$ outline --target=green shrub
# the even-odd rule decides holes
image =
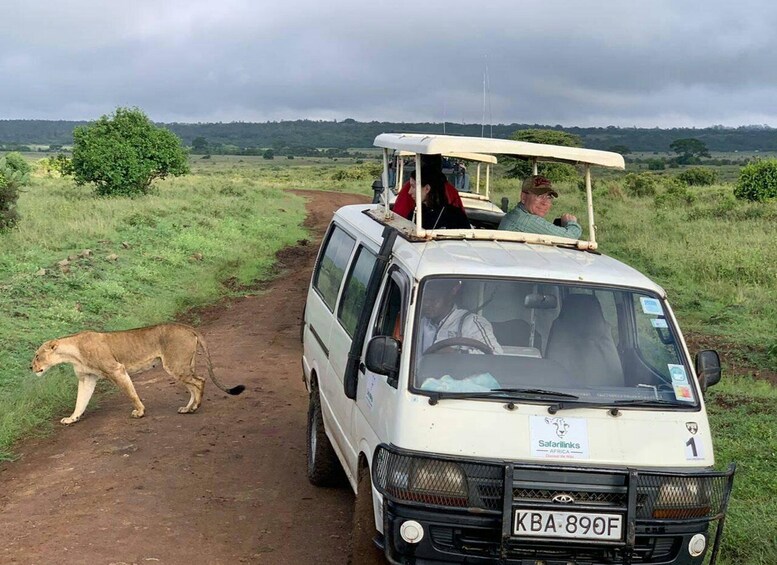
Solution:
[[[335,172],[331,178],[336,181],[352,181],[373,179],[380,176],[382,173],[382,166],[378,163],[367,163],[360,165],[341,169]]]
[[[187,154],[178,137],[169,130],[155,126],[140,109],[117,108],[112,116],[103,116],[97,121],[85,126],[76,127],[73,132],[74,142],[72,163],[76,184],[95,183],[97,194],[131,196],[148,194],[152,181],[165,178],[169,175],[176,176],[189,172]]]
[[[717,180],[717,171],[710,168],[700,167],[692,167],[678,174],[676,178],[677,178],[688,186],[708,186],[714,184]]]
[[[0,164],[0,232],[4,232],[15,226],[19,219],[17,204],[20,188],[29,184],[29,177],[32,167],[19,152],[12,152],[7,154]]]
[[[666,160],[662,158],[649,158],[645,160],[648,170],[664,170],[666,167]]]
[[[641,197],[652,196],[656,195],[656,188],[657,182],[655,176],[648,173],[630,173],[625,176],[623,181],[626,192],[631,196]]]
[[[32,170],[32,166],[27,161],[19,152],[10,152],[5,157],[5,168],[13,172],[17,173],[23,178],[29,175]]]
[[[741,169],[734,194],[737,198],[760,202],[770,198],[777,198],[777,159],[765,159],[751,162]]]
[[[665,178],[663,182],[664,191],[654,197],[654,202],[657,207],[666,207],[682,205],[689,205],[694,203],[695,199],[695,195],[690,192],[686,184],[676,178]]]

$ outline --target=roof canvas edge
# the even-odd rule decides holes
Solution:
[[[438,154],[447,155],[454,153],[506,154],[544,161],[552,161],[576,164],[587,164],[618,169],[625,169],[625,162],[623,156],[614,152],[501,139],[429,134],[403,133],[384,133],[378,135],[373,142],[376,147],[423,154]]]

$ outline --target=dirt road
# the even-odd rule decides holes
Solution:
[[[316,239],[280,253],[279,277],[259,295],[225,303],[203,312],[201,330],[207,339],[217,374],[228,387],[243,382],[247,390],[239,397],[229,397],[207,382],[202,408],[194,415],[176,414],[189,396],[159,369],[136,376],[136,387],[146,406],[146,416],[139,420],[130,419],[131,405],[127,398],[116,395],[88,409],[81,422],[59,430],[50,438],[30,441],[19,447],[21,458],[17,462],[0,466],[0,564],[64,564],[213,565],[242,563],[263,564],[345,564],[350,534],[353,497],[350,489],[316,489],[307,482],[305,449],[307,397],[301,379],[299,327],[306,289],[318,244],[333,211],[344,204],[366,201],[362,197],[338,193],[299,192],[309,200],[307,222]]]

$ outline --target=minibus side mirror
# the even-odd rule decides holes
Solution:
[[[696,355],[695,362],[696,373],[703,391],[716,384],[721,380],[721,372],[720,359],[718,353],[713,350],[703,350]]]
[[[389,336],[376,336],[371,339],[368,345],[366,355],[365,362],[366,368],[377,374],[388,376],[390,378],[395,378],[399,370],[400,345],[399,341]]]

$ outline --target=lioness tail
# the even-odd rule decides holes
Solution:
[[[198,341],[198,343],[201,347],[205,355],[209,375],[214,384],[223,391],[231,395],[239,395],[245,390],[245,386],[241,384],[228,388],[220,382],[214,373],[211,359],[207,345],[202,335],[198,332],[194,331]]]

